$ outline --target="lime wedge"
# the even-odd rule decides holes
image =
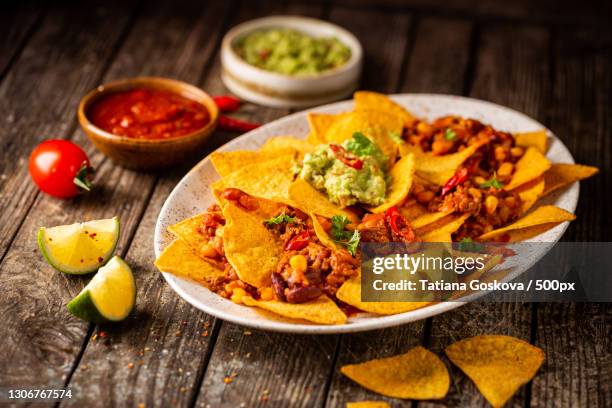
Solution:
[[[81,292],[67,304],[68,310],[74,315],[82,319],[96,323],[117,322],[125,319],[133,309],[136,297],[136,285],[131,269],[120,257],[114,256],[98,272]]]
[[[106,263],[113,253],[119,237],[120,227],[119,219],[115,217],[110,219],[98,220],[49,228],[41,227],[38,234],[38,242],[41,252],[50,265],[62,272],[70,274],[85,274],[93,272]]]

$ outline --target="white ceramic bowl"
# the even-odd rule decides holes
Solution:
[[[343,333],[379,329],[400,325],[430,317],[461,306],[464,302],[442,302],[398,315],[382,316],[364,313],[349,317],[346,325],[321,325],[287,319],[234,303],[189,280],[163,273],[164,277],[172,288],[184,299],[202,311],[231,322],[259,329],[284,332],[318,334]],[[527,132],[542,129],[543,125],[523,114],[505,107],[476,99],[444,95],[418,94],[393,95],[394,100],[416,115],[430,120],[451,114],[474,118],[502,130],[513,132]],[[209,158],[205,158],[188,173],[177,185],[167,199],[157,219],[154,241],[156,257],[174,237],[166,231],[168,226],[204,211],[215,201],[209,185],[219,178]],[[265,143],[268,138],[280,135],[293,135],[304,139],[308,132],[307,111],[302,111],[267,124],[232,141],[217,150],[223,151],[242,150],[255,150]],[[554,204],[572,213],[576,209],[579,193],[579,184],[575,183],[569,187],[544,198],[537,205]],[[575,163],[567,147],[550,131],[549,135],[550,145],[546,156],[553,162],[564,163]],[[565,222],[529,240],[537,242],[557,242],[570,223]],[[337,113],[353,109],[353,101],[346,101],[316,108],[314,111],[321,113]],[[523,264],[523,270],[532,263]]]
[[[348,97],[357,87],[361,71],[363,50],[360,43],[354,35],[339,26],[317,19],[294,16],[273,16],[252,20],[235,26],[224,36],[221,49],[222,77],[223,82],[228,89],[239,97],[257,104],[282,108],[314,106]],[[312,76],[290,76],[268,71],[252,66],[239,57],[233,48],[234,41],[253,31],[266,28],[291,28],[314,37],[334,37],[351,49],[351,56],[345,64],[337,68]]]

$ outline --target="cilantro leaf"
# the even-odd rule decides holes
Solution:
[[[283,213],[277,216],[264,221],[264,224],[271,225],[278,225],[282,223],[296,223],[297,219],[296,218]]]
[[[332,239],[337,243],[343,245],[352,256],[355,256],[361,237],[359,231],[351,231],[346,229],[346,226],[352,222],[344,215],[336,215],[331,218],[332,225],[331,232]]]
[[[444,135],[445,140],[450,141],[452,141],[456,139],[457,138],[457,134],[455,132],[452,128],[446,128]]]
[[[350,239],[346,242],[345,246],[346,246],[348,252],[354,257],[355,257],[357,249],[359,245],[361,236],[358,230],[355,230],[352,235]]]
[[[348,150],[359,156],[373,155],[378,148],[370,139],[360,132],[354,132],[351,139],[347,142],[347,150]]]
[[[389,132],[389,137],[397,144],[401,144],[405,141],[402,138],[400,133],[393,131],[391,132]]]
[[[493,176],[490,180],[485,181],[484,183],[480,184],[480,188],[490,188],[492,187],[496,189],[500,189],[504,187],[504,184],[497,180],[495,172]]]
[[[462,238],[457,244],[457,248],[459,251],[472,252],[480,252],[484,250],[484,245],[473,241],[471,238]]]

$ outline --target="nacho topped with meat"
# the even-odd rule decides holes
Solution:
[[[552,164],[545,158],[546,131],[512,135],[474,119],[448,116],[430,122],[417,118],[385,95],[369,92],[356,92],[356,110],[335,115],[310,114],[311,133],[305,141],[284,136],[269,139],[260,151],[215,153],[212,160],[221,177],[211,186],[217,201],[205,212],[171,226],[169,230],[182,245],[169,245],[156,262],[160,269],[185,277],[198,276],[198,281],[224,298],[290,318],[324,324],[341,324],[352,314],[366,311],[383,315],[406,312],[430,304],[433,299],[416,302],[389,302],[377,304],[360,301],[360,242],[408,243],[417,250],[420,242],[510,242],[527,239],[575,216],[554,206],[537,206],[538,199],[573,182],[596,174],[597,168],[567,164]],[[206,273],[196,274],[188,269],[203,264],[191,261],[176,265],[187,249],[207,264]]]

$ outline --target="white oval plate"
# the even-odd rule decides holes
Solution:
[[[461,306],[465,302],[443,302],[402,314],[387,316],[362,314],[349,318],[345,325],[318,325],[284,319],[256,309],[236,304],[191,281],[163,273],[164,278],[181,297],[200,310],[224,320],[258,329],[285,332],[318,334],[345,333],[379,329],[421,320]],[[523,114],[508,108],[488,102],[464,97],[428,94],[402,94],[392,96],[395,101],[401,104],[417,116],[432,120],[441,116],[453,114],[477,119],[498,129],[511,132],[525,132],[543,129],[543,125]],[[166,231],[168,226],[204,211],[214,201],[209,185],[219,178],[208,156],[194,167],[177,185],[167,199],[158,216],[154,240],[155,253],[158,257],[164,247],[172,240],[172,236]],[[270,137],[281,135],[291,135],[304,139],[308,132],[306,115],[308,111],[302,111],[270,123],[235,139],[218,149],[219,151],[256,150]],[[555,205],[574,213],[579,195],[579,183],[574,183],[571,187],[545,198],[542,202]],[[573,158],[564,144],[549,131],[549,148],[547,156],[552,162],[574,163]],[[568,225],[567,221],[530,240],[552,243],[558,241]],[[336,113],[352,109],[353,101],[343,101],[308,110],[323,113]]]

